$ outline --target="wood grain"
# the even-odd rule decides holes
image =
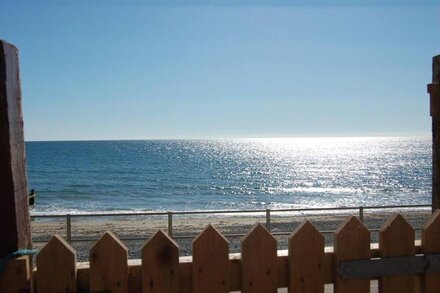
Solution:
[[[242,257],[241,261],[242,267],[242,293],[273,293],[277,292],[277,241],[262,224],[258,223],[249,232],[242,242]]]
[[[0,233],[1,237],[0,246],[0,257],[4,256],[17,250],[32,247],[28,201],[28,191],[25,160],[25,151],[20,78],[18,52],[17,48],[7,42],[0,40],[0,158],[0,224]]]
[[[77,291],[76,276],[77,278],[76,265],[76,254],[74,249],[65,241],[56,234],[44,247],[37,255],[36,260],[37,258],[37,291],[47,293],[58,293],[60,292],[73,293]]]
[[[192,267],[193,289],[193,293],[203,293],[207,292],[214,293],[222,293],[229,292],[229,243],[212,225],[208,225],[193,242],[193,263]]]
[[[415,235],[414,230],[408,222],[399,214],[395,214],[388,219],[381,228],[379,232],[379,252],[381,257],[408,256],[415,255],[415,243],[414,245]],[[384,277],[379,279],[379,292],[388,292],[411,293],[415,292],[415,275],[403,275],[401,276]]]
[[[335,266],[338,266],[342,261],[366,259],[370,259],[370,232],[356,217],[352,216],[346,219],[346,221],[341,224],[334,234],[334,250]],[[337,275],[335,279],[334,291],[338,293],[350,293],[354,292],[361,293],[366,293],[370,292],[370,280],[366,279],[350,280],[346,280]]]
[[[324,293],[324,276],[323,272],[324,252],[324,238],[314,226],[309,221],[305,221],[295,229],[295,230],[289,238],[288,248],[289,252],[289,293]]]
[[[128,292],[128,266],[127,261],[128,255],[128,251],[125,245],[111,232],[106,232],[90,250],[90,290],[95,292],[108,291],[115,293],[121,293]]]
[[[149,239],[142,248],[142,287],[144,293],[151,293],[156,292],[164,293],[179,292],[179,249],[176,243],[164,232],[160,230]]]

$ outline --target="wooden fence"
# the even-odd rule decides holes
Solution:
[[[287,287],[290,292],[324,292],[324,284],[333,283],[335,292],[370,292],[370,278],[345,279],[337,268],[346,261],[361,260],[389,259],[404,256],[426,255],[440,253],[440,210],[437,210],[423,227],[420,241],[415,241],[415,231],[400,214],[392,215],[379,231],[379,244],[370,244],[370,231],[354,216],[348,217],[334,233],[334,247],[324,247],[324,238],[309,221],[303,222],[289,237],[288,252],[277,251],[277,241],[262,224],[256,224],[242,241],[241,254],[229,254],[229,243],[213,226],[208,225],[193,242],[193,256],[179,258],[179,249],[175,242],[163,231],[159,231],[146,242],[142,248],[142,260],[127,260],[127,247],[109,231],[91,248],[89,264],[77,263],[75,251],[67,242],[58,236],[54,236],[36,256],[36,268],[33,272],[33,290],[38,293],[67,292],[206,292],[210,293],[235,291],[250,292],[276,292],[278,288]],[[386,267],[381,267],[385,274],[379,278],[379,292],[440,292],[440,273],[419,272],[414,274],[410,269],[406,273],[386,274]],[[14,279],[10,276],[19,274],[17,267],[19,259],[7,266],[3,278],[7,278],[7,284],[0,282],[0,292],[19,292],[7,290],[13,285]]]

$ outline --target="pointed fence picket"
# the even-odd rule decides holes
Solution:
[[[346,221],[341,224],[334,234],[334,248],[335,264],[337,265],[342,261],[365,259],[370,259],[370,233],[366,227],[355,217],[351,215]],[[349,293],[353,292],[362,293],[366,293],[370,292],[370,283],[368,279],[346,280],[338,276],[337,275],[335,283],[335,293]]]
[[[288,250],[289,252],[289,268],[290,272],[289,289],[289,293],[304,293],[308,292],[323,293],[324,289],[323,263],[324,261],[324,238],[314,226],[308,221],[306,221],[299,225],[289,238]]]
[[[400,215],[396,214],[389,218],[380,229],[379,234],[379,252],[381,257],[411,256],[415,255],[415,234],[414,230],[408,222]],[[415,280],[414,275],[405,275],[398,276],[384,277],[379,280],[379,292],[396,292],[407,293],[414,292],[415,288]]]
[[[128,251],[125,245],[111,232],[106,232],[96,244],[92,248],[90,252],[90,290],[93,292],[100,292],[107,291],[117,293],[124,293],[128,292],[128,266],[127,262],[128,256]]]
[[[196,293],[205,293],[204,292],[217,293],[229,292],[229,243],[212,225],[208,225],[193,242],[193,261],[192,268],[193,292]]]
[[[166,233],[160,230],[155,235],[146,242],[142,249],[142,289],[143,293],[166,293],[179,292],[179,250],[178,246]]]
[[[193,242],[193,257],[179,258],[179,247],[164,231],[159,231],[146,242],[142,249],[142,260],[137,262],[127,261],[127,249],[116,236],[108,232],[94,245],[90,252],[90,266],[77,265],[75,251],[68,243],[58,236],[54,236],[39,253],[36,258],[37,267],[33,274],[34,280],[34,292],[135,292],[179,292],[183,293],[240,291],[245,293],[250,292],[276,292],[278,288],[287,287],[290,293],[324,292],[324,283],[334,283],[334,292],[370,292],[370,277],[360,276],[353,278],[343,272],[342,265],[348,265],[353,268],[353,261],[371,264],[378,256],[386,261],[400,256],[430,259],[440,253],[440,211],[436,211],[426,224],[422,232],[421,245],[415,245],[414,230],[401,215],[394,215],[384,224],[379,233],[379,247],[375,244],[370,244],[370,231],[355,217],[350,217],[334,232],[334,248],[324,248],[324,238],[309,221],[304,222],[293,232],[288,241],[288,252],[277,252],[277,241],[262,224],[256,224],[243,240],[241,254],[229,254],[229,242],[210,224]],[[437,292],[440,285],[439,272],[418,271],[417,276],[412,272],[403,271],[400,267],[393,275],[380,274],[373,277],[380,280],[379,291],[384,293],[405,292]],[[7,266],[12,267],[22,259],[17,259]],[[5,288],[14,288],[18,287],[10,284]]]
[[[44,247],[38,254],[36,258],[37,268],[38,268],[36,276],[37,286],[37,292],[52,293],[57,293],[61,292],[72,293],[77,292],[77,283],[76,276],[77,278],[76,263],[76,252],[68,243],[56,234]]]
[[[277,241],[262,224],[257,223],[250,231],[244,239],[242,243],[242,253],[241,257],[242,267],[242,293],[264,292],[269,293],[277,291]]]

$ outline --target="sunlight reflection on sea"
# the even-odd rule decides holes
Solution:
[[[141,211],[288,208],[370,205],[411,204],[428,204],[431,188],[431,143],[429,138],[411,137],[338,137],[332,138],[232,139],[228,140],[170,140],[112,141],[27,142],[27,153],[29,186],[38,192],[37,204],[32,210],[33,214],[66,212],[77,213],[103,211]]]

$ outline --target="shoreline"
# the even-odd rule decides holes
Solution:
[[[135,216],[129,219],[118,218],[114,219],[99,218],[83,220],[80,216],[71,219],[72,246],[77,250],[77,260],[82,261],[88,261],[88,253],[93,244],[107,231],[113,232],[127,246],[129,259],[137,259],[141,257],[140,251],[145,241],[158,230],[168,231],[168,220],[166,214],[152,219],[147,216]],[[219,217],[214,214],[209,214],[202,217],[195,217],[191,215],[173,216],[173,235],[180,249],[180,256],[192,255],[192,240],[210,223],[229,240],[231,253],[240,251],[241,241],[253,225],[258,222],[265,224],[266,219],[265,214],[246,216],[225,216]],[[274,236],[278,241],[278,250],[286,249],[288,236],[303,220],[309,220],[320,231],[328,232],[323,234],[326,241],[326,246],[331,246],[333,241],[333,231],[350,215],[358,216],[358,212],[352,213],[336,214],[332,213],[308,215],[296,215],[280,216],[275,213],[271,214],[271,233],[288,233],[288,235]],[[50,237],[57,234],[66,239],[66,225],[65,218],[58,220],[51,218],[31,221],[31,227],[35,248],[41,249]],[[401,210],[400,212],[414,228],[421,228],[432,213],[426,210],[418,211]],[[369,229],[379,229],[390,215],[395,212],[364,213],[364,224]],[[371,235],[372,242],[377,242],[377,231],[373,231]],[[420,231],[416,231],[416,238],[420,237]],[[185,239],[180,237],[185,235],[191,235]],[[235,237],[227,237],[231,234],[236,234]],[[133,237],[137,240],[125,240]],[[81,239],[88,241],[76,241]]]

